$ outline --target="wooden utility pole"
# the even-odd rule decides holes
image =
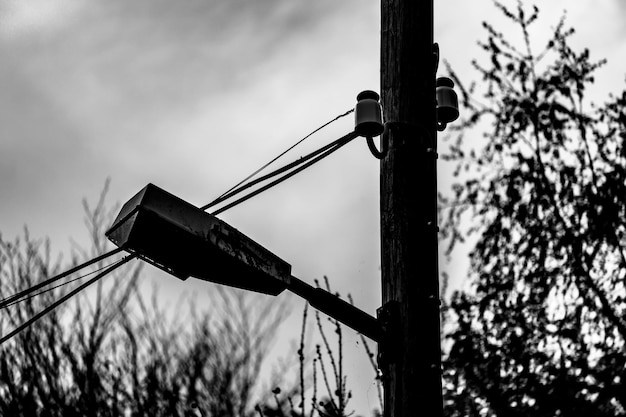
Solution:
[[[397,305],[397,313],[393,316],[395,336],[383,346],[382,366],[385,396],[384,417],[401,417],[418,416],[439,417],[443,415],[442,404],[437,222],[435,74],[436,66],[433,49],[433,0],[382,0],[381,31],[381,100],[385,122],[390,123],[383,140],[387,140],[389,151],[381,163],[381,203],[382,285],[383,309],[392,304]]]

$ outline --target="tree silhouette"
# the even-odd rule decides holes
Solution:
[[[176,311],[162,307],[156,288],[147,297],[145,285],[140,285],[141,263],[119,269],[86,295],[79,294],[0,346],[0,416],[229,416],[354,416],[348,405],[351,397],[343,367],[342,326],[336,320],[328,319],[332,330],[328,331],[318,311],[308,315],[309,307],[305,307],[299,348],[275,375],[262,375],[262,367],[287,311],[287,304],[272,298],[265,301],[244,291],[215,286],[207,293],[209,309],[198,311],[192,298],[183,300],[189,308],[180,305]],[[58,273],[63,263],[52,259],[49,241],[32,239],[26,228],[24,235],[11,243],[0,236],[0,299],[5,299]],[[6,334],[70,291],[70,285],[58,285],[0,309],[0,333]],[[92,258],[106,252],[104,233],[117,211],[104,208],[108,183],[94,209],[84,201],[85,220],[92,242],[90,251],[77,246],[72,264],[79,264],[79,259]],[[321,338],[320,344],[311,347],[311,334],[305,330],[312,320]],[[81,277],[70,276],[65,282],[75,285]],[[94,267],[97,271],[107,265],[103,261]],[[330,291],[329,281],[324,277],[325,288]],[[369,350],[368,342],[362,337],[363,346]],[[335,346],[329,333],[335,333]]]
[[[470,252],[471,291],[455,293],[446,309],[448,332],[445,341],[444,381],[447,416],[613,416],[626,414],[626,288],[626,93],[615,94],[603,105],[591,104],[586,91],[602,61],[592,61],[588,49],[578,53],[568,45],[574,31],[561,20],[543,47],[536,51],[530,35],[538,15],[537,7],[527,8],[518,0],[516,8],[494,3],[513,26],[519,28],[523,41],[520,48],[505,34],[486,22],[487,40],[480,44],[489,57],[484,63],[473,62],[486,89],[481,103],[474,99],[476,87],[461,88],[464,111],[468,114],[452,140],[446,159],[456,166],[454,196],[441,199],[446,211],[442,228],[450,251],[472,233],[477,239]],[[487,126],[482,141],[472,136],[473,144],[467,144],[466,135]]]
[[[303,313],[300,343],[297,352],[299,363],[299,385],[285,393],[277,386],[273,391],[274,399],[272,403],[259,404],[256,408],[259,417],[340,417],[357,416],[350,406],[352,394],[348,384],[348,377],[345,373],[343,363],[344,358],[343,333],[344,326],[338,321],[329,317],[323,320],[322,315],[316,310],[309,314],[309,307],[306,303]],[[380,417],[383,406],[382,391],[382,380],[369,343],[361,334],[361,344],[373,370],[378,391],[380,409],[374,408],[370,410],[372,416]],[[307,335],[307,328],[310,321],[314,321],[314,327],[320,339],[311,353],[312,334]],[[328,277],[323,276],[324,287],[328,292],[332,291]],[[349,302],[353,303],[352,297],[348,295]],[[320,287],[320,282],[315,280],[316,286]],[[340,296],[339,292],[334,294]]]
[[[210,296],[210,309],[201,311],[194,308],[174,314],[160,306],[156,291],[149,299],[139,288],[139,265],[119,269],[114,275],[98,282],[96,289],[87,295],[78,295],[0,346],[0,416],[176,416],[199,415],[224,416],[246,416],[254,414],[255,404],[268,398],[259,386],[262,365],[286,311],[284,303],[274,301],[263,303],[241,291],[218,289]],[[0,298],[5,298],[37,283],[59,271],[62,262],[51,260],[49,242],[32,239],[26,230],[23,237],[10,242],[0,238]],[[6,334],[67,292],[66,285],[0,310],[0,332]],[[79,251],[75,258],[89,257],[105,252],[104,229],[113,217],[104,208],[104,195],[93,210],[85,203],[87,225],[94,245],[91,251]]]

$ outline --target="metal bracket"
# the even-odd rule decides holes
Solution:
[[[378,355],[377,359],[379,369],[385,369],[390,364],[394,362],[397,357],[398,348],[400,344],[399,318],[400,310],[399,312],[400,305],[398,301],[393,300],[388,302],[384,305],[377,309],[377,317],[383,329],[383,336],[378,344]]]
[[[287,287],[290,291],[306,300],[315,308],[369,338],[379,343],[384,339],[384,331],[379,320],[374,317],[335,295],[318,287],[314,287],[292,275]]]

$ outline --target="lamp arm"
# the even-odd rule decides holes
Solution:
[[[309,302],[313,307],[358,332],[379,343],[384,333],[384,328],[378,319],[370,315],[335,295],[318,287],[314,287],[291,275],[287,289]]]

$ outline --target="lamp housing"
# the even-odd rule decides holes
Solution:
[[[152,184],[149,184],[124,205],[106,235],[114,244],[159,268],[183,280],[191,276],[204,280],[272,295],[276,295],[286,289],[291,277],[291,266],[287,263],[225,222]]]

